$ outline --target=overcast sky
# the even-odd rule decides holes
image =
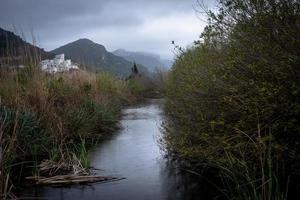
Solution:
[[[144,51],[158,54],[163,58],[170,59],[173,55],[171,41],[173,40],[179,45],[184,47],[190,44],[198,38],[206,23],[200,19],[206,19],[195,13],[196,0],[0,0],[0,27],[6,29],[24,33],[27,41],[32,41],[30,36],[32,31],[37,39],[37,45],[47,50],[51,50],[80,38],[87,38],[105,46],[110,51],[121,48],[132,51]],[[207,0],[209,4],[213,5],[213,0]]]

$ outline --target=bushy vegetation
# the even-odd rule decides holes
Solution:
[[[130,91],[143,97],[152,97],[150,98],[157,97],[162,97],[165,91],[165,82],[167,74],[167,72],[162,70],[158,70],[158,68],[155,72],[147,73],[140,73],[136,64],[134,64],[131,75],[128,77],[127,81],[128,87]]]
[[[223,181],[223,187],[221,191],[228,199],[292,199],[299,190],[300,139],[300,128],[299,124],[300,114],[300,50],[300,2],[293,0],[261,0],[257,1],[247,0],[219,0],[219,10],[217,14],[207,10],[210,22],[202,34],[202,40],[195,42],[194,46],[185,50],[178,56],[170,74],[167,85],[166,106],[167,120],[165,126],[165,143],[166,149],[189,162],[194,170],[205,172],[211,170],[217,170],[219,179]]]
[[[88,167],[87,150],[90,145],[98,141],[111,134],[116,129],[120,110],[124,105],[135,102],[139,96],[130,89],[130,84],[106,73],[95,74],[82,71],[76,71],[62,74],[50,75],[44,73],[35,68],[28,68],[20,70],[8,70],[2,69],[0,75],[0,134],[1,188],[1,194],[7,194],[9,182],[16,184],[22,179],[18,178],[23,174],[16,173],[15,169],[24,164],[31,166],[36,166],[43,159],[51,159],[55,161],[63,160],[65,163],[71,160],[75,157],[81,161],[82,166]],[[33,174],[35,169],[32,167]]]

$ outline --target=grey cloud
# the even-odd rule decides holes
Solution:
[[[10,23],[14,23],[15,25],[32,23],[34,25],[43,27],[55,23],[59,24],[60,22],[76,20],[76,18],[79,23],[81,18],[85,19],[89,16],[93,16],[99,19],[99,24],[109,24],[110,18],[118,19],[124,23],[126,23],[128,18],[133,18],[129,21],[140,16],[132,16],[137,13],[146,15],[150,13],[160,15],[169,13],[179,9],[185,9],[190,7],[189,3],[182,3],[185,2],[190,2],[192,1],[172,0],[154,0],[150,1],[146,0],[109,0],[111,1],[103,0],[2,0],[2,5],[0,8],[1,17],[0,22],[4,24]]]
[[[104,44],[112,44],[112,46],[117,46],[117,43],[125,43],[121,40],[132,39],[132,35],[128,36],[127,34],[133,34],[125,31],[131,28],[136,29],[142,28],[145,22],[165,17],[172,16],[176,17],[180,13],[194,13],[193,6],[197,0],[108,0],[17,0],[1,0],[0,7],[0,27],[11,29],[13,25],[18,29],[25,30],[25,35],[29,36],[26,30],[33,29],[35,33],[38,37],[42,46],[49,50],[79,37],[89,37],[101,39],[99,35],[102,30],[111,30],[120,32],[120,37],[114,39],[114,41],[95,41]],[[125,42],[128,46],[121,46],[118,48],[125,48],[134,50],[138,50],[142,43],[134,44],[131,45]],[[157,49],[161,52],[168,51],[165,44],[170,41],[164,41],[164,44],[158,44],[162,41],[157,41]],[[145,44],[153,42],[144,37]],[[191,41],[197,38],[191,38]]]

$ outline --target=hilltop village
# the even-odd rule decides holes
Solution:
[[[79,69],[77,65],[73,63],[72,63],[70,59],[65,60],[65,55],[63,54],[59,54],[54,57],[54,59],[47,59],[40,62],[40,64],[42,71],[44,71],[48,73],[53,73],[64,72],[72,70],[77,70]]]

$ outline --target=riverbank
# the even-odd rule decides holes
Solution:
[[[159,141],[163,134],[161,124],[164,120],[163,103],[164,99],[146,99],[141,103],[135,104],[127,107],[122,110],[122,117],[120,121],[120,129],[113,135],[94,147],[89,152],[91,166],[101,170],[96,171],[97,175],[104,176],[124,177],[125,179],[115,182],[110,182],[102,184],[76,185],[61,187],[34,187],[26,188],[20,193],[20,197],[34,199],[38,198],[58,200],[63,199],[83,200],[96,199],[123,200],[133,199],[154,200],[164,200],[168,199],[177,200],[196,200],[200,197],[204,199],[211,199],[216,194],[206,182],[193,174],[187,172],[174,163],[165,158],[165,154],[160,150]]]
[[[72,170],[77,167],[88,169],[90,165],[87,153],[89,147],[115,132],[118,127],[118,122],[121,110],[125,105],[129,105],[141,99],[141,91],[134,88],[127,82],[105,73],[96,74],[80,71],[55,75],[48,75],[36,69],[25,69],[18,71],[1,71],[0,76],[0,116],[1,166],[1,193],[3,198],[8,198],[10,193],[16,187],[23,182],[25,176],[36,176],[40,175],[39,166],[43,160],[47,160],[56,163],[65,165]],[[70,173],[64,170],[60,171],[53,170],[42,175],[55,175],[63,173]]]

